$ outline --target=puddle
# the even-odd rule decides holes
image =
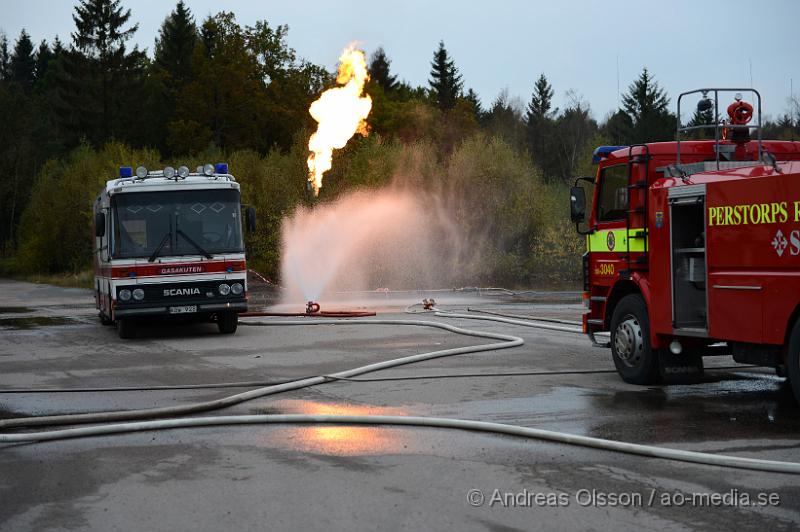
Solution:
[[[43,316],[34,316],[30,317],[0,318],[0,328],[19,330],[28,330],[41,327],[67,325],[67,324],[76,323],[68,318]]]
[[[357,456],[405,452],[411,444],[410,437],[407,432],[395,427],[390,428],[372,426],[310,424],[308,425],[286,426],[278,427],[268,435],[271,441],[308,453],[332,456]],[[264,409],[260,413],[275,413],[319,415],[408,415],[407,411],[403,408],[316,402],[304,400],[283,400],[275,406]]]
[[[33,312],[33,309],[25,307],[17,306],[0,306],[0,314],[21,314],[26,313]]]

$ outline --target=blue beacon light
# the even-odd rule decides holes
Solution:
[[[215,164],[215,173],[218,174],[227,174],[228,172],[228,164],[226,163],[219,163]]]
[[[119,170],[119,174],[121,178],[129,178],[133,176],[133,171],[132,167],[126,166],[124,167],[120,167]]]

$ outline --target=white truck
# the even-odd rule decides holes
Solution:
[[[237,330],[238,314],[247,310],[246,260],[242,231],[242,210],[239,185],[223,163],[205,165],[192,172],[186,167],[149,171],[144,167],[121,167],[119,178],[109,180],[94,202],[94,263],[96,304],[102,324],[116,324],[120,338],[135,338],[138,322],[147,318],[215,321],[221,333],[232,334]],[[248,207],[245,211],[248,229],[255,229],[255,211]]]

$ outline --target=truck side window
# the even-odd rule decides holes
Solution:
[[[625,219],[628,208],[628,171],[627,164],[622,164],[605,168],[602,173],[598,210],[598,221],[613,221]]]

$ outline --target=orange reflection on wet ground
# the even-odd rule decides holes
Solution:
[[[382,427],[358,426],[329,426],[300,425],[277,429],[271,436],[284,444],[305,452],[329,455],[344,456],[402,453],[409,447],[409,435],[401,429]],[[335,403],[326,403],[298,400],[286,400],[276,404],[278,411],[287,414],[332,415],[409,415],[405,409],[397,407],[384,407]]]

